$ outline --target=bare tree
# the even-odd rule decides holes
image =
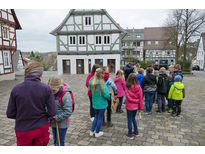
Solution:
[[[172,14],[169,17],[166,22],[166,25],[172,27],[176,27],[167,32],[167,33],[170,37],[171,38],[175,38],[176,52],[176,62],[178,62],[179,58],[180,47],[182,47],[184,56],[183,60],[184,64],[186,60],[187,43],[191,40],[191,38],[196,36],[199,35],[200,31],[200,29],[205,23],[205,10],[187,9],[176,9],[178,10],[173,10]]]

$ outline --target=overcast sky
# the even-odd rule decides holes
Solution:
[[[56,41],[55,36],[49,34],[52,30],[58,26],[66,16],[70,10],[65,10],[61,9],[57,10],[53,10],[43,9],[45,10],[33,9],[34,10],[28,9],[23,10],[19,9],[15,9],[16,13],[20,23],[22,27],[22,30],[18,30],[17,33],[18,48],[22,51],[36,51],[43,52],[56,51]],[[107,9],[108,12],[116,22],[120,24],[122,28],[140,28],[149,27],[164,26],[166,18],[171,11],[172,10],[162,10],[158,9],[152,10],[133,10],[131,9],[127,10],[123,9],[119,10],[113,9]]]

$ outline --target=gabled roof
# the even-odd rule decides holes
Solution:
[[[11,9],[12,14],[14,18],[16,25],[16,29],[22,29],[22,28],[17,17],[15,12],[14,9]]]
[[[19,58],[19,54],[22,58],[23,61],[23,58],[20,50],[16,50],[13,55],[12,58],[13,65],[15,72],[17,69],[18,62]]]
[[[171,27],[145,27],[144,30],[144,39],[149,41],[156,40],[165,40],[169,39],[169,35],[168,37],[167,32]]]
[[[66,22],[69,18],[72,15],[76,15],[76,14],[80,15],[91,14],[103,14],[107,15],[107,16],[114,24],[122,33],[126,33],[123,28],[119,27],[121,26],[115,22],[113,18],[109,15],[105,9],[99,9],[101,10],[93,9],[71,9],[67,15],[64,19],[59,26],[49,33],[56,36],[58,32],[62,29]]]
[[[125,32],[126,30],[126,34],[124,38],[123,37],[123,41],[133,41],[140,40],[144,40],[144,29],[126,29]],[[141,37],[138,37],[139,36]]]

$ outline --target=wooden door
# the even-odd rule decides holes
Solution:
[[[84,74],[84,59],[76,59],[76,73],[79,74]]]
[[[99,64],[102,68],[103,66],[103,59],[95,59],[95,64]]]
[[[68,74],[70,74],[70,67],[71,69],[70,64],[70,60],[63,60],[63,73]]]
[[[115,59],[108,59],[108,69],[109,73],[115,73]]]

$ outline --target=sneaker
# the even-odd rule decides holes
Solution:
[[[132,134],[126,134],[126,135],[129,139],[133,140],[134,138]]]
[[[139,135],[140,137],[139,133],[134,132],[134,136],[138,137]]]
[[[95,133],[95,137],[99,137],[103,135],[103,132],[100,131],[99,133]]]
[[[90,131],[90,136],[92,136],[96,133],[95,132]]]
[[[93,122],[95,117],[90,118],[91,120],[91,122]]]
[[[125,111],[121,110],[120,109],[120,113],[123,113]]]
[[[170,109],[169,108],[168,113],[172,113],[173,111],[174,110]]]
[[[151,115],[152,113],[153,112],[149,112],[148,115]]]
[[[107,122],[107,127],[112,127],[114,125],[110,122]]]

